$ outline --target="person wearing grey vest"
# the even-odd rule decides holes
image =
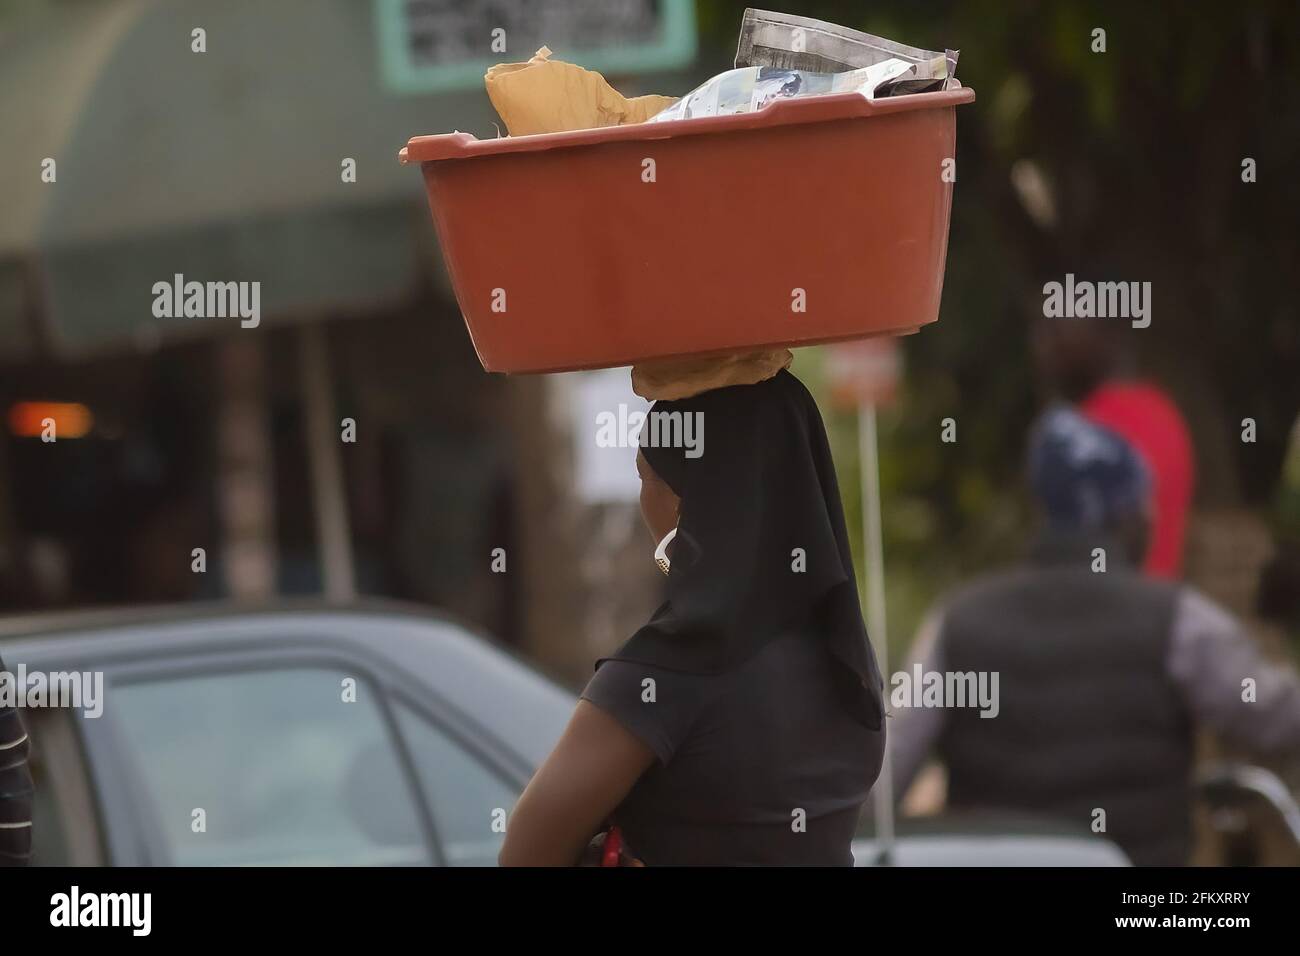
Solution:
[[[1269,664],[1231,615],[1192,588],[1140,576],[1133,563],[1143,550],[1150,484],[1140,459],[1122,438],[1061,405],[1046,411],[1031,435],[1028,476],[1044,517],[1042,530],[1024,565],[974,581],[942,604],[923,624],[907,667],[893,682],[891,738],[897,800],[934,751],[948,768],[948,809],[1017,811],[1089,827],[1104,819],[1106,833],[1137,865],[1183,865],[1190,854],[1193,730],[1203,727],[1253,754],[1300,755],[1300,681],[1294,671]],[[902,675],[931,676],[932,698],[901,692]],[[994,691],[990,695],[943,694],[943,688],[978,687]]]

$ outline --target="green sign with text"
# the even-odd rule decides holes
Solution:
[[[422,93],[449,91],[480,85],[487,68],[498,63],[527,61],[540,46],[547,45],[558,58],[612,75],[672,70],[690,65],[696,53],[695,0],[374,0],[381,67],[386,85],[397,92]]]

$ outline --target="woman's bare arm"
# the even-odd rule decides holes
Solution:
[[[506,838],[498,859],[501,866],[575,866],[593,835],[655,760],[654,753],[605,711],[582,699],[558,743],[522,793],[507,824]]]

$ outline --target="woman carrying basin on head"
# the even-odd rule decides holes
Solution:
[[[841,505],[824,427],[812,396],[795,377],[783,369],[763,382],[714,389],[687,399],[657,402],[650,413],[701,414],[708,428],[702,450],[643,445],[638,456],[642,512],[667,574],[667,599],[620,650],[599,661],[565,732],[520,798],[508,825],[500,860],[504,865],[573,865],[608,821],[620,827],[630,857],[649,865],[849,865],[857,814],[880,768],[884,745],[882,681],[864,629]]]

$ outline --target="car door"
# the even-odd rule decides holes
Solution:
[[[411,758],[422,797],[428,807],[443,864],[450,866],[494,866],[503,841],[507,817],[513,808],[524,783],[492,760],[483,744],[481,730],[474,735],[437,720],[424,705],[428,699],[414,700],[398,695],[393,704],[398,728]]]
[[[105,848],[96,797],[77,726],[79,718],[67,708],[37,708],[22,714],[31,742],[29,764],[33,779],[33,817],[31,866],[97,866],[105,863]]]
[[[347,657],[330,653],[230,653],[107,667],[107,703],[103,717],[80,721],[100,799],[106,841],[114,864],[177,865],[420,865],[441,861],[430,817],[376,675]]]
[[[290,650],[207,655],[106,666],[107,704],[103,718],[78,720],[96,783],[109,858],[118,865],[494,865],[506,822],[524,780],[492,756],[502,748],[474,725],[449,713],[429,688],[412,684],[405,675],[385,673],[381,661],[354,659],[340,651]]]

